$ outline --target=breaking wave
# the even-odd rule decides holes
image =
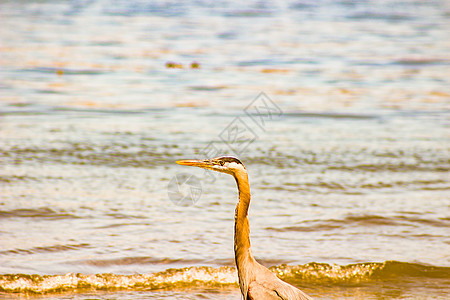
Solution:
[[[49,294],[54,293],[107,290],[153,290],[203,288],[217,288],[229,286],[237,286],[237,277],[235,268],[229,267],[191,267],[179,269],[169,269],[159,273],[126,275],[114,274],[78,274],[70,273],[63,275],[38,275],[12,274],[0,275],[0,292],[7,293]],[[312,285],[354,285],[393,281],[397,284],[403,281],[413,285],[425,281],[437,281],[437,285],[450,281],[450,267],[438,267],[392,261],[382,263],[362,263],[343,266],[318,263],[312,263],[294,266],[283,265],[271,267],[272,271],[277,274],[280,278],[300,287],[305,284]]]

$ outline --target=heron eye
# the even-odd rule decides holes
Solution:
[[[219,161],[219,163],[222,167],[224,164],[224,162],[223,161]]]

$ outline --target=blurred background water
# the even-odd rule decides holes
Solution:
[[[233,226],[236,188],[232,177],[219,175],[211,183],[202,171],[175,165],[174,160],[202,157],[213,144],[220,154],[235,154],[225,138],[230,125],[238,119],[254,140],[238,153],[249,172],[253,197],[249,214],[254,257],[318,299],[446,298],[450,292],[449,137],[450,64],[449,1],[329,1],[111,1],[0,1],[0,160],[0,296],[7,298],[21,297],[26,293],[45,293],[47,298],[85,299],[94,297],[104,299],[237,299],[239,295],[234,269]],[[167,188],[172,177],[186,171],[202,180],[202,196],[193,206],[178,206],[170,201]],[[282,111],[260,126],[243,111],[263,92]]]

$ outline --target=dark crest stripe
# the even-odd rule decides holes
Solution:
[[[234,157],[230,156],[225,156],[221,157],[218,157],[213,160],[220,160],[224,162],[232,163],[232,162],[243,165],[242,162],[238,159]]]

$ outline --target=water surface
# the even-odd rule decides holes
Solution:
[[[213,147],[222,154],[238,154],[249,173],[253,195],[250,211],[251,237],[254,256],[284,279],[318,299],[444,298],[450,293],[449,182],[450,153],[448,129],[450,90],[449,62],[448,7],[445,1],[315,1],[262,1],[246,4],[234,1],[212,3],[190,2],[90,1],[33,1],[23,2],[1,1],[0,134],[0,292],[2,298],[11,299],[27,295],[52,299],[235,299],[239,298],[232,241],[236,189],[233,178],[219,173],[212,181],[202,170],[175,165],[175,160],[201,157]],[[202,184],[202,196],[193,206],[177,206],[169,199],[167,187],[174,176],[185,171],[196,176]],[[280,110],[262,124],[244,112],[262,91]],[[226,138],[231,123],[244,125],[252,143],[231,144]]]

